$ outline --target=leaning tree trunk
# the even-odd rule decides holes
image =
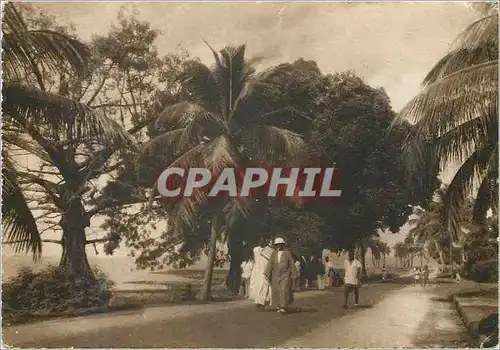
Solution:
[[[211,232],[209,247],[208,260],[206,269],[201,293],[200,298],[201,300],[206,301],[211,298],[211,293],[212,279],[215,260],[216,254],[216,248],[218,236],[218,233],[212,223]]]
[[[229,237],[228,244],[228,252],[231,258],[230,263],[228,274],[226,280],[226,285],[227,289],[235,294],[238,294],[240,288],[241,282],[241,264],[243,260],[243,251],[242,242],[238,235],[231,233]]]
[[[441,266],[445,266],[445,263],[443,253],[437,241],[435,240],[433,240],[434,244],[439,256]]]
[[[60,263],[69,276],[78,279],[94,280],[95,278],[92,272],[86,253],[86,238],[85,229],[90,223],[82,204],[78,197],[70,201],[66,212],[62,213],[61,224],[63,232],[62,241],[63,251]]]

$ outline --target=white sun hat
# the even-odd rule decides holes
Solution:
[[[275,239],[274,244],[285,244],[285,242],[283,238],[279,237]]]

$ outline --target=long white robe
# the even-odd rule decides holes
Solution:
[[[255,262],[250,279],[250,287],[249,296],[256,304],[265,305],[270,301],[271,296],[269,283],[265,277],[265,270],[267,266],[269,259],[268,254],[261,254],[264,252],[264,249],[267,249],[265,253],[267,253],[268,248],[264,248],[258,247],[253,248]]]

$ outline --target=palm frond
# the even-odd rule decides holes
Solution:
[[[435,139],[434,146],[439,155],[442,170],[450,161],[463,162],[470,157],[475,150],[486,146],[486,144],[497,139],[498,133],[498,119],[488,116],[481,116],[464,123],[448,131]]]
[[[424,80],[423,85],[425,86],[433,83],[451,74],[469,67],[497,59],[498,57],[498,15],[483,18],[469,26],[456,40],[451,51],[445,56],[433,67]]]
[[[496,42],[498,45],[498,14],[497,13],[484,17],[473,23],[462,32],[455,41],[453,45],[456,48],[465,48],[472,49],[483,46],[487,44]]]
[[[26,151],[44,161],[50,163],[51,161],[50,157],[44,149],[37,144],[26,139],[22,137],[24,135],[20,134],[11,132],[3,132],[2,139],[4,148],[10,148],[12,145]]]
[[[49,126],[54,133],[66,136],[70,133],[74,139],[95,138],[106,144],[116,144],[135,145],[134,140],[117,122],[93,110],[87,106],[71,99],[37,89],[15,84],[6,84],[2,89],[3,97],[2,105],[4,113],[15,119],[20,127],[40,127],[44,125]]]
[[[482,115],[498,115],[498,59],[461,70],[450,75],[428,86],[405,106],[399,116],[398,120],[407,119],[411,122],[418,123],[419,133],[438,136],[456,126]],[[430,130],[438,132],[430,134]]]
[[[226,47],[220,51],[220,59],[213,72],[213,75],[218,82],[219,91],[221,96],[222,110],[223,111],[222,115],[227,119],[231,118],[234,107],[239,95],[243,91],[246,84],[246,79],[248,75],[245,66],[245,44],[237,47],[229,46]]]
[[[241,134],[242,142],[251,158],[251,162],[260,166],[287,165],[296,166],[300,164],[305,148],[305,144],[302,135],[298,134],[286,129],[267,125],[258,125],[244,130]]]
[[[477,191],[476,198],[473,209],[472,218],[475,223],[480,224],[484,223],[488,209],[498,206],[498,197],[494,195],[498,193],[498,145],[492,154],[488,168]]]
[[[68,63],[75,72],[82,75],[86,73],[91,53],[88,47],[79,41],[67,35],[51,31],[43,30],[32,31],[28,29],[19,13],[16,9],[14,3],[9,3],[4,6],[3,26],[2,30],[3,34],[2,42],[3,50],[4,71],[6,76],[6,80],[11,81],[16,80],[20,82],[29,75],[39,70],[39,66],[43,66],[53,71],[57,72]]]
[[[464,203],[466,198],[472,195],[473,187],[475,181],[482,181],[490,163],[492,163],[492,158],[496,154],[497,158],[499,153],[490,147],[485,147],[477,151],[461,165],[450,184],[444,201],[445,208],[444,217],[448,231],[451,233],[455,240],[458,240],[461,220],[461,212],[460,210]],[[498,143],[495,148],[497,150]]]
[[[184,80],[183,83],[183,89],[187,92],[189,101],[202,107],[206,110],[216,115],[222,115],[221,96],[219,83],[214,76],[213,72],[208,67],[201,63],[196,61],[189,61],[186,65],[183,71]]]
[[[5,240],[4,243],[12,243],[16,253],[23,251],[27,252],[31,251],[35,260],[41,255],[42,247],[41,237],[31,210],[29,208],[20,186],[17,181],[16,171],[12,162],[6,153],[2,152],[3,159],[2,170],[2,220]]]
[[[206,146],[204,152],[204,162],[205,167],[209,169],[214,175],[218,175],[222,170],[226,168],[230,168],[237,169],[239,164],[238,154],[234,149],[227,137],[223,135],[221,135],[208,144]]]

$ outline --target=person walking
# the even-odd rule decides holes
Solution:
[[[285,248],[285,242],[283,238],[276,238],[274,242],[276,249],[271,255],[269,262],[265,271],[266,280],[270,281],[272,297],[271,298],[271,305],[277,308],[277,313],[280,314],[286,313],[288,307],[293,301],[293,295],[292,282],[296,275],[296,269],[291,252]]]
[[[329,256],[327,256],[325,257],[325,261],[326,279],[326,287],[329,288],[333,286],[334,272],[334,268],[333,264],[330,260]]]
[[[416,267],[414,269],[414,284],[412,285],[416,286],[420,279],[420,269]]]
[[[316,274],[317,286],[318,290],[323,290],[325,289],[326,279],[326,269],[325,265],[322,260],[321,257],[317,257],[315,266],[316,270]]]
[[[344,261],[345,276],[344,281],[345,282],[344,289],[344,300],[345,298],[344,308],[347,309],[348,307],[348,302],[350,294],[354,292],[355,300],[355,306],[357,306],[359,302],[359,289],[361,273],[362,266],[359,260],[355,259],[355,254],[353,250],[348,251],[348,259]]]
[[[423,275],[423,284],[424,288],[428,283],[430,286],[430,282],[429,275],[430,275],[429,266],[427,265],[424,266]]]
[[[387,278],[387,270],[385,266],[386,265],[383,265],[382,272],[382,280],[384,280],[384,282]]]
[[[242,293],[245,298],[249,298],[250,284],[250,279],[254,264],[253,257],[250,253],[250,257],[245,261],[241,264],[242,272],[242,285],[243,293]]]
[[[271,295],[269,282],[265,277],[265,271],[271,255],[273,251],[269,241],[262,237],[259,241],[259,245],[253,249],[254,259],[254,267],[253,267],[250,279],[250,298],[254,301],[257,308],[262,309],[271,301]]]
[[[296,276],[294,279],[294,291],[299,291],[301,286],[301,266],[300,261],[296,261],[295,264],[296,272]]]

